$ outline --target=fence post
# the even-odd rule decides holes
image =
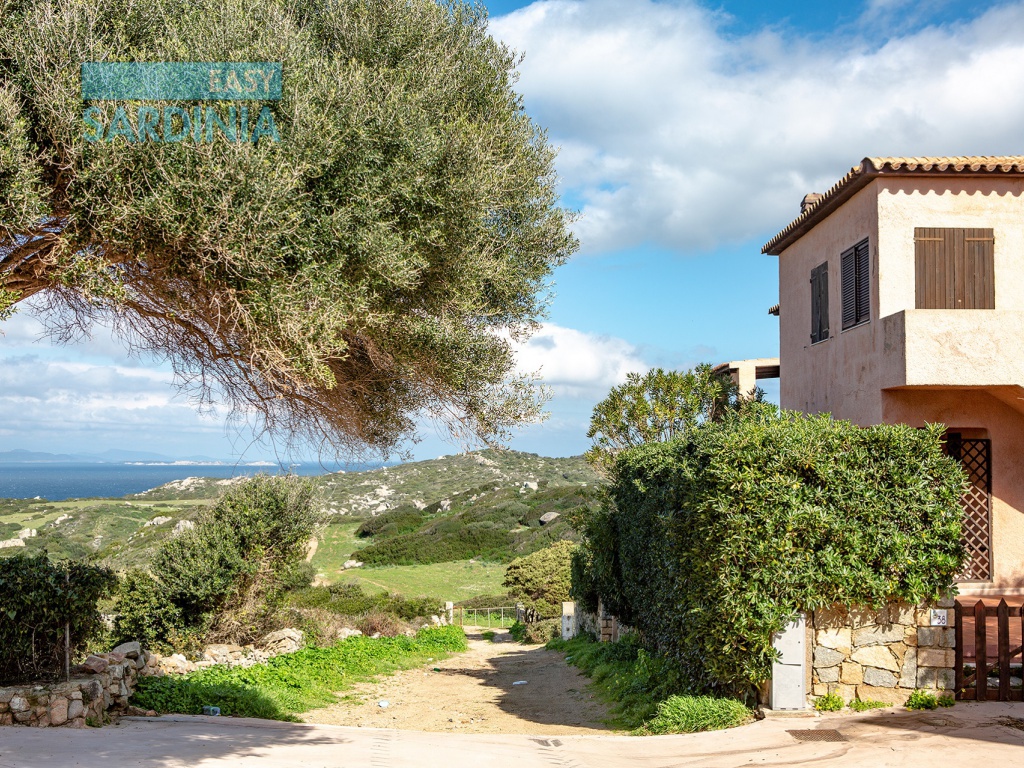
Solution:
[[[1000,672],[999,701],[1010,701],[1010,659],[1009,636],[1009,610],[1006,602],[1003,598],[999,604],[997,610],[998,633],[997,637],[998,659]]]
[[[66,619],[65,630],[65,677],[66,681],[70,681],[70,618]],[[70,573],[65,569],[66,587],[69,592],[70,582]]]
[[[954,602],[954,617],[955,647],[954,651],[955,657],[954,663],[955,691],[955,700],[961,700],[963,696],[964,686],[964,652],[963,629],[963,608],[958,600]]]
[[[975,633],[976,701],[985,701],[988,697],[988,689],[987,685],[988,671],[987,641],[986,634],[986,607],[984,601],[979,600],[974,607],[975,623]]]

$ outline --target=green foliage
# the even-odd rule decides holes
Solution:
[[[705,696],[683,696],[675,695],[659,703],[655,717],[645,724],[642,729],[644,733],[655,734],[690,733],[724,729],[740,726],[752,720],[753,712],[738,700]]]
[[[501,560],[507,557],[513,540],[508,530],[494,528],[493,524],[477,523],[463,526],[440,527],[433,535],[407,534],[397,536],[364,548],[359,552],[359,556],[366,565],[405,565],[463,560],[476,557],[491,560]]]
[[[740,407],[740,393],[728,374],[716,374],[709,364],[702,364],[689,371],[666,371],[660,368],[651,369],[646,374],[630,373],[625,383],[612,389],[607,397],[595,406],[587,435],[594,443],[585,456],[594,466],[606,472],[613,468],[616,455],[623,450],[654,442],[661,442],[682,437],[702,423],[719,419],[728,411]]]
[[[574,563],[573,596],[590,608],[600,595],[608,611],[639,632],[652,651],[675,660],[686,679],[686,692],[743,695],[771,676],[772,638],[798,612],[840,604],[875,607],[899,600],[914,603],[937,599],[951,588],[965,555],[961,540],[963,472],[957,463],[942,454],[940,425],[917,429],[896,424],[862,428],[824,416],[779,413],[765,405],[751,405],[719,422],[708,422],[679,440],[642,446],[620,454],[607,504],[578,521],[585,543]]]
[[[419,528],[424,522],[425,516],[417,507],[404,505],[370,518],[361,524],[355,533],[360,537],[381,536],[392,536],[413,531]]]
[[[164,713],[200,714],[204,705],[219,706],[223,715],[296,721],[296,714],[327,705],[337,700],[336,693],[366,679],[416,665],[429,658],[437,659],[467,649],[466,637],[458,626],[423,629],[414,637],[379,638],[353,637],[326,648],[306,647],[294,653],[275,657],[265,663],[246,668],[213,667],[182,676],[151,677],[141,678],[132,700],[134,705]]]
[[[521,643],[525,641],[528,626],[521,622],[515,621],[509,628],[509,633],[513,640]]]
[[[172,646],[169,639],[182,632],[185,626],[181,611],[172,601],[161,583],[146,571],[135,569],[127,572],[120,578],[114,604],[115,615],[112,643],[115,647],[122,642],[138,640],[144,648],[165,651]]]
[[[526,618],[528,623],[544,618],[561,617],[561,603],[570,600],[571,574],[571,560],[577,544],[563,540],[547,548],[515,560],[508,566],[503,584],[512,600],[522,603],[526,611]]]
[[[889,707],[889,705],[884,702],[873,700],[868,700],[854,699],[849,704],[849,708],[857,712],[867,711],[872,709]]]
[[[553,149],[515,91],[517,54],[489,35],[483,5],[429,0],[194,0],[68,0],[59,2],[0,3],[0,289],[17,292],[19,301],[46,290],[50,322],[58,339],[95,319],[114,320],[129,344],[163,353],[204,404],[213,393],[269,429],[348,452],[394,452],[415,430],[415,418],[427,413],[465,439],[500,440],[510,428],[540,417],[539,397],[526,380],[515,377],[513,351],[504,334],[527,336],[545,307],[547,278],[578,248],[569,226],[573,216],[559,207]],[[284,97],[271,105],[281,142],[84,142],[79,67],[90,60],[183,61],[283,62]],[[98,104],[109,126],[115,105]],[[59,212],[60,222],[44,221],[50,211]]]
[[[836,712],[842,710],[844,706],[844,701],[838,694],[830,693],[818,698],[815,703],[815,710],[822,711]],[[850,707],[855,708],[852,701]]]
[[[934,710],[938,708],[939,704],[937,697],[933,694],[922,690],[914,690],[911,694],[906,703],[906,708],[912,710]]]
[[[170,540],[161,548],[154,561],[154,573],[169,601],[180,610],[185,627],[198,627],[213,621],[219,623],[231,640],[245,640],[258,629],[255,625],[285,584],[292,583],[295,569],[301,567],[310,540],[322,525],[323,515],[315,499],[312,484],[304,479],[258,475],[231,487],[213,507],[201,511],[195,518],[195,527]]]
[[[350,584],[340,584],[328,586],[311,586],[288,594],[283,602],[286,607],[324,609],[341,616],[359,617],[372,612],[379,612],[391,614],[408,621],[418,618],[442,614],[444,607],[443,602],[429,598],[407,599],[398,594],[383,593],[370,595],[365,593],[359,586]]]
[[[0,571],[0,682],[24,682],[55,678],[63,674],[66,642],[65,627],[70,626],[70,650],[73,658],[103,631],[97,601],[108,594],[116,581],[108,569],[70,561],[52,562],[44,555],[19,555],[3,559]]]
[[[938,707],[949,708],[954,707],[956,702],[954,695],[949,693],[938,695],[937,701]]]

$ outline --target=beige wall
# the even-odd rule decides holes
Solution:
[[[964,585],[962,591],[1024,592],[1024,512],[1024,450],[1024,181],[1010,179],[906,178],[875,179],[780,255],[780,310],[781,406],[810,413],[828,412],[858,424],[939,422],[960,430],[982,430],[993,440],[993,527],[995,580],[986,587]],[[995,238],[995,310],[919,310],[915,309],[914,227],[992,227]],[[841,331],[840,253],[868,236],[871,243],[871,311],[869,323]],[[830,339],[810,345],[810,270],[826,259],[829,263]]]
[[[1007,594],[1024,594],[1024,511],[1024,442],[1024,416],[987,390],[942,388],[929,390],[913,389],[890,390],[883,393],[884,421],[888,423],[904,423],[917,427],[930,423],[941,423],[970,437],[988,437],[992,442],[992,508],[993,580],[991,584],[963,583],[960,588],[962,594],[1000,593]]]

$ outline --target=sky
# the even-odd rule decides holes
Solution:
[[[827,189],[867,155],[1008,155],[1024,153],[1024,3],[881,0],[837,3],[754,0],[695,2],[688,0],[490,0],[490,33],[525,55],[517,85],[528,111],[560,149],[557,165],[563,205],[578,211],[579,254],[554,274],[554,297],[541,331],[517,350],[521,370],[538,371],[552,393],[547,422],[519,430],[510,447],[551,456],[575,455],[587,448],[586,430],[593,407],[630,372],[778,355],[778,321],[766,312],[778,300],[777,263],[759,248],[798,214],[803,194]],[[175,390],[170,372],[159,361],[127,358],[117,341],[101,330],[87,343],[57,346],[44,339],[37,320],[23,312],[0,328],[0,449],[93,453],[113,448],[250,460],[275,456],[275,447],[252,439],[217,411],[200,413]],[[458,451],[427,428],[411,451],[417,459]],[[778,382],[764,382],[769,398],[777,400]]]

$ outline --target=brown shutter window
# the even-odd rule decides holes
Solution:
[[[842,329],[847,329],[867,321],[870,316],[870,255],[868,239],[866,239],[841,254]]]
[[[961,229],[953,228],[920,228],[915,228],[916,307],[920,309],[994,309],[994,234],[992,229],[978,228]]]

